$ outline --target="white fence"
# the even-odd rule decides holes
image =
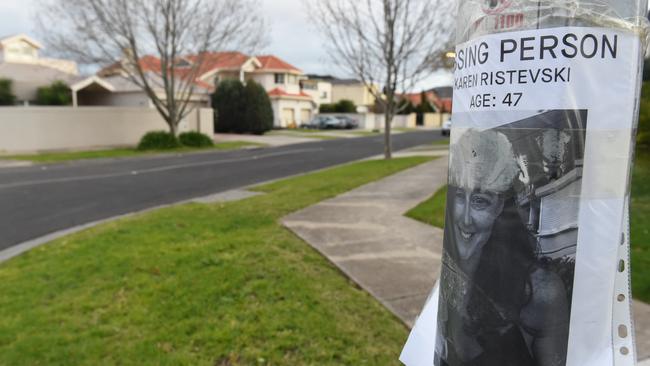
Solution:
[[[101,107],[1,107],[0,112],[0,153],[13,153],[58,150],[72,150],[91,149],[135,145],[146,132],[157,130],[168,130],[167,125],[155,109],[147,108]],[[198,131],[212,136],[213,130],[213,109],[196,109],[178,125],[180,131]]]
[[[383,130],[385,118],[383,114],[369,113],[359,113],[357,114],[328,114],[326,115],[342,116],[346,116],[356,120],[359,124],[359,128],[369,130]],[[441,127],[443,121],[449,118],[450,114],[432,113],[427,113],[423,115],[421,127],[437,128]],[[418,127],[417,122],[417,114],[413,113],[408,115],[398,115],[394,117],[392,124],[392,128],[413,128]]]

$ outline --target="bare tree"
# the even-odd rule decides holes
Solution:
[[[74,59],[85,65],[105,65],[112,64],[145,92],[157,110],[169,125],[170,132],[176,134],[179,122],[192,111],[193,106],[190,102],[197,88],[197,80],[203,68],[207,52],[223,50],[229,48],[247,52],[262,44],[264,33],[264,21],[259,12],[259,0],[42,0],[37,21],[45,42],[58,53]],[[155,65],[145,61],[146,56],[155,56]],[[183,58],[192,54],[190,62]]]
[[[391,125],[393,118],[398,112],[399,93],[410,92],[416,84],[431,75],[439,66],[441,55],[446,49],[452,30],[454,1],[446,0],[305,0],[312,19],[326,40],[331,59],[348,72],[359,78],[372,93],[383,108],[385,119],[385,158],[390,159],[392,155],[391,138]]]

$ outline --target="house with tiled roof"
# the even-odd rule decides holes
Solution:
[[[413,106],[417,106],[423,103],[422,97],[424,93],[426,99],[425,102],[429,104],[437,113],[451,113],[452,109],[452,101],[453,89],[450,87],[440,87],[438,88],[434,88],[425,92],[404,94],[400,95],[401,99],[410,101]]]
[[[441,113],[452,113],[453,97],[453,89],[450,85],[446,87],[439,87],[431,89],[430,92],[432,95],[432,101],[437,111]]]
[[[38,88],[49,85],[56,81],[61,81],[69,84],[78,79],[77,64],[72,61],[40,57],[42,46],[38,41],[24,34],[0,37],[0,79],[8,79],[12,81],[12,91],[16,97],[18,104],[29,105],[36,99]]]
[[[200,62],[201,68],[193,73],[194,78],[193,82],[196,94],[194,102],[199,106],[209,106],[210,95],[218,86],[221,81],[228,79],[237,79],[243,82],[253,80],[263,86],[269,94],[274,112],[274,126],[284,128],[298,126],[309,121],[317,110],[318,104],[311,94],[303,92],[300,82],[307,78],[300,69],[273,55],[249,56],[239,52],[207,52],[202,54],[185,56],[176,61],[175,70],[183,79],[195,70],[194,65]],[[137,86],[129,81],[121,64],[115,64],[101,70],[97,75],[73,86],[76,101],[81,105],[142,105],[147,97],[142,91],[138,96]],[[161,68],[160,60],[152,56],[146,56],[139,59],[143,70],[148,73],[155,84],[159,78]],[[113,85],[107,89],[105,85]]]

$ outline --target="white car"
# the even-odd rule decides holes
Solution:
[[[443,122],[441,129],[441,135],[444,136],[450,136],[451,126],[452,123],[451,118],[449,118]]]

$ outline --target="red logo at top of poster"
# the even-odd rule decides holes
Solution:
[[[484,0],[484,3],[482,7],[484,13],[489,15],[493,15],[498,14],[502,12],[511,6],[513,0]]]

